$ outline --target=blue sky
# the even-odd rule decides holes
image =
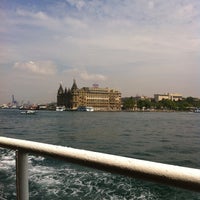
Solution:
[[[56,100],[56,93],[60,83],[65,87],[71,87],[74,77],[79,87],[90,86],[94,83],[98,83],[100,87],[108,87],[115,88],[121,91],[123,96],[147,95],[152,97],[154,93],[176,92],[188,96],[200,97],[200,69],[200,0],[111,0],[59,0],[55,1],[45,0],[0,0],[0,104],[9,102],[13,93],[16,99],[38,103],[52,102]]]

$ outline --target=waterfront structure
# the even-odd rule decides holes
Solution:
[[[175,101],[183,100],[181,99],[183,98],[181,94],[176,93],[172,94],[173,93],[166,93],[164,94],[154,94],[154,98],[156,102],[158,102],[164,99]]]
[[[143,100],[147,100],[151,101],[152,99],[153,98],[149,97],[142,95],[143,96],[135,95],[137,96],[133,97],[135,100],[136,101]]]
[[[76,110],[80,107],[82,106],[93,107],[95,111],[120,111],[121,109],[121,94],[122,93],[117,90],[109,88],[99,88],[96,84],[91,87],[84,87],[80,89],[78,88],[75,79],[71,88],[72,89],[63,89],[61,83],[57,93],[57,106],[64,106],[68,109],[72,110]]]

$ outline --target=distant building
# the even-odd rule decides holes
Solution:
[[[151,98],[143,95],[141,96],[137,95],[133,98],[137,101],[140,100],[150,100],[151,102]]]
[[[71,88],[72,89],[63,89],[61,83],[57,93],[57,105],[60,106],[64,106],[69,109],[74,110],[76,110],[78,107],[83,106],[93,107],[95,111],[117,111],[121,110],[121,93],[118,91],[113,89],[107,88],[99,88],[96,84],[91,87],[84,87],[80,89],[78,88],[75,79]]]
[[[171,93],[168,93],[164,94],[154,94],[154,98],[156,102],[158,102],[164,99],[166,99],[174,101],[182,100],[182,98],[183,98],[181,94],[176,94],[178,93],[173,94]]]

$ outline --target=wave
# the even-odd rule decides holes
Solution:
[[[53,199],[92,199],[96,200],[100,199],[121,200],[131,199],[140,200],[180,199],[198,199],[194,192],[193,193],[155,184],[145,182],[126,177],[100,171],[61,161],[41,156],[29,155],[28,159],[29,171],[29,191],[30,199],[38,200]],[[16,199],[15,184],[15,152],[5,149],[0,149],[0,200],[8,199],[11,200]]]
[[[136,183],[134,179],[130,179],[122,176],[117,176],[107,173],[83,167],[76,165],[53,160],[50,158],[46,158],[39,156],[30,155],[28,161],[29,169],[29,173],[30,199],[139,199],[143,200],[150,199],[155,199],[153,194],[151,194],[150,190],[146,188],[138,187],[138,183]],[[15,186],[15,153],[16,152],[4,149],[0,149],[1,156],[0,169],[0,180],[4,180],[0,184],[0,199],[16,199]]]

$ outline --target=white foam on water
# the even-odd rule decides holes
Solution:
[[[0,176],[1,174],[0,181],[0,200],[9,199],[13,198],[12,199],[16,198],[15,189],[16,178],[15,172],[16,174],[15,159],[15,151],[11,151],[11,150],[0,148]]]
[[[32,162],[34,160],[35,161],[39,161],[37,162],[41,161],[44,161],[45,159],[45,157],[39,156],[30,155],[28,156],[29,162]]]
[[[15,165],[15,159],[14,161],[12,160],[3,160],[2,162],[1,160],[0,167],[0,168],[5,170],[8,169],[13,168]]]
[[[30,166],[29,171],[29,176],[31,180],[39,184],[48,186],[53,185],[57,186],[55,185],[61,184],[60,179],[59,181],[59,176],[55,174],[57,173],[55,168],[51,167],[43,166]]]
[[[14,168],[15,168],[15,152],[13,151],[0,149],[1,156],[0,159],[0,170],[10,170]]]
[[[78,168],[68,164],[54,165],[50,162],[50,166],[47,164],[45,164],[46,158],[39,156],[29,155],[28,159],[29,167],[29,182],[37,186],[35,191],[30,191],[30,198],[38,197],[38,196],[42,195],[46,198],[52,199],[59,199],[59,196],[70,199],[108,199],[115,200],[122,199],[153,200],[157,199],[155,195],[151,193],[149,189],[143,188],[138,190],[137,186],[127,178],[118,176],[114,176],[110,173],[100,172],[83,168]],[[15,179],[15,151],[5,151],[1,154],[0,169],[2,171],[7,172]],[[4,200],[3,199],[0,195],[0,199]],[[0,185],[1,187],[5,187]]]

